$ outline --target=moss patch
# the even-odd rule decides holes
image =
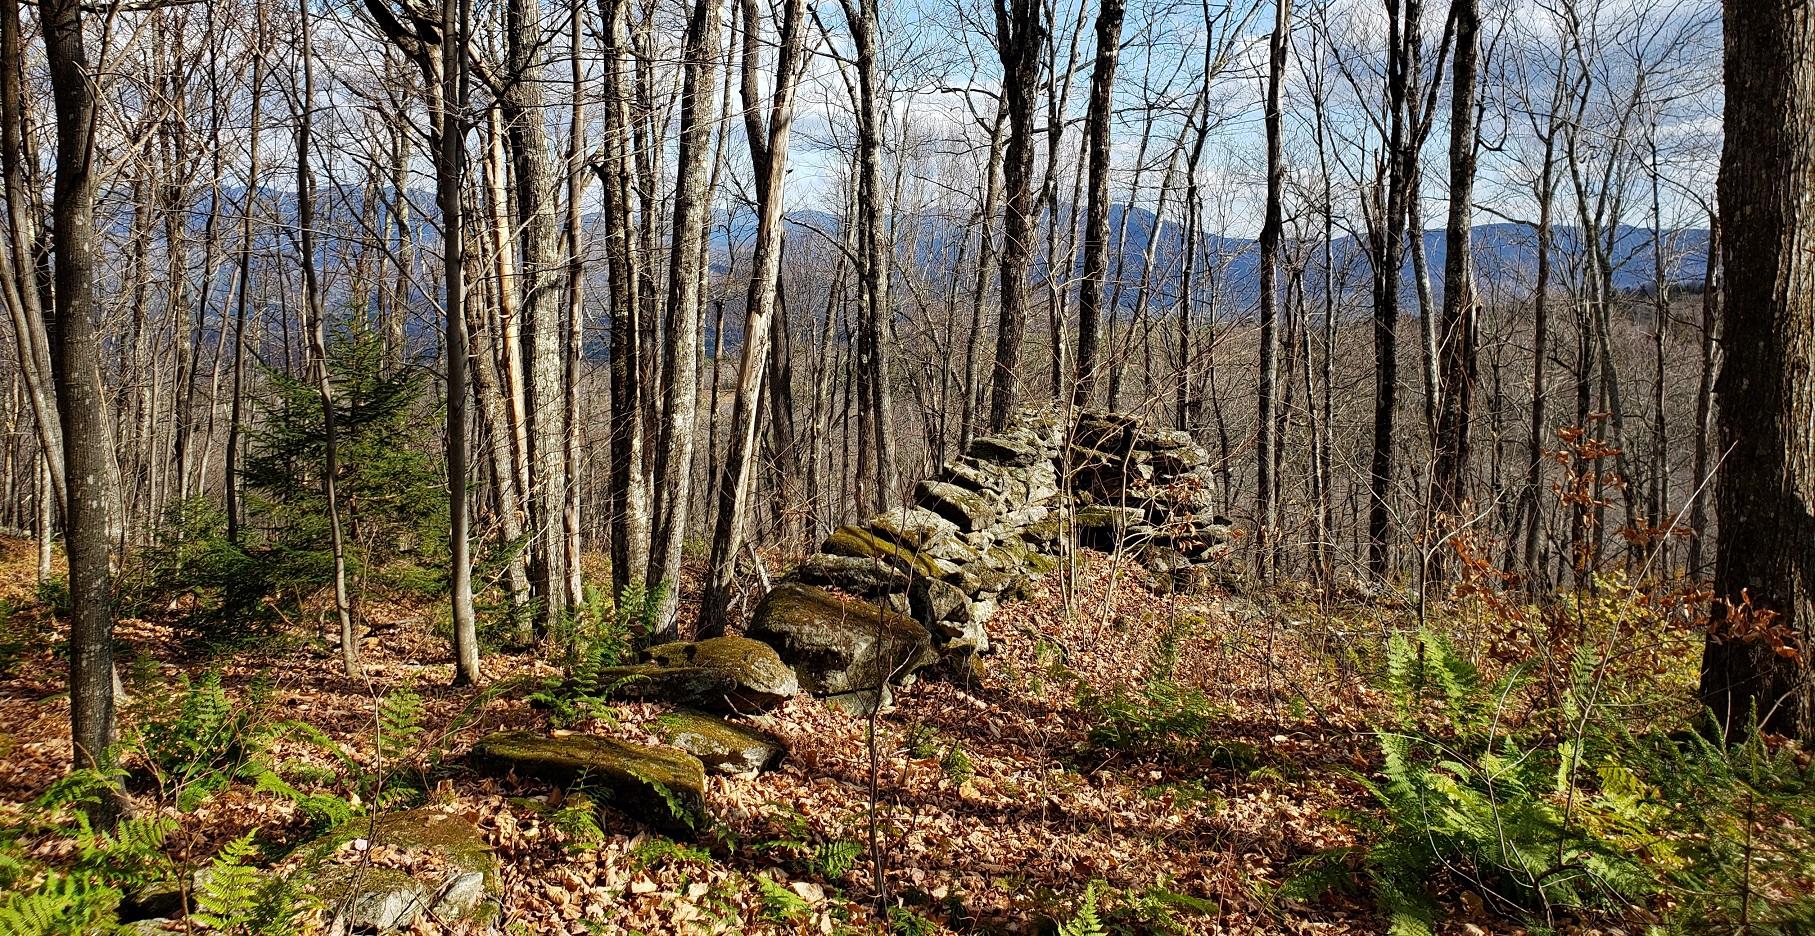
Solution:
[[[848,525],[836,529],[821,546],[821,551],[832,555],[868,559],[887,564],[901,571],[933,578],[940,577],[944,572],[937,560],[929,556],[918,554],[889,541],[862,527]]]
[[[662,829],[695,829],[705,818],[704,768],[699,759],[680,750],[636,744],[590,734],[547,735],[526,731],[506,731],[490,734],[474,745],[470,759],[477,768],[497,774],[511,773],[565,786],[574,785],[608,793],[611,805],[640,820]]]
[[[700,758],[707,768],[726,773],[741,773],[766,769],[786,754],[786,746],[770,733],[712,716],[693,712],[679,712],[661,716],[656,723],[656,729],[666,741]]]

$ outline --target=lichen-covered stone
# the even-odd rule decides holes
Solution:
[[[915,490],[915,500],[918,505],[926,508],[956,525],[958,529],[968,533],[983,529],[991,525],[1001,513],[990,498],[977,491],[969,490],[947,482],[926,480],[919,483]]]
[[[344,930],[385,932],[407,928],[425,913],[443,922],[479,922],[490,915],[501,892],[500,861],[478,829],[466,819],[429,806],[346,822],[312,844],[314,860],[322,861],[350,840],[360,839],[410,857],[427,856],[434,860],[411,862],[433,872],[413,874],[390,867],[330,865],[309,885]]]
[[[728,774],[750,773],[770,769],[787,754],[787,748],[779,738],[763,730],[706,714],[681,712],[660,716],[655,729],[668,743],[699,758],[708,770]]]
[[[1025,467],[1033,464],[1044,456],[1039,446],[1031,440],[1007,435],[974,437],[965,453],[976,459],[1014,467]]]
[[[925,507],[910,506],[891,509],[868,520],[865,526],[874,533],[901,547],[917,552],[926,550],[928,545],[958,532],[957,525]]]
[[[910,609],[915,619],[930,627],[935,622],[949,620],[960,620],[967,616],[969,600],[962,590],[956,586],[940,580],[923,579],[915,581],[909,592]]]
[[[746,634],[773,645],[784,661],[793,666],[803,688],[820,696],[874,688],[888,680],[900,678],[935,660],[929,632],[914,620],[861,601],[846,600],[818,588],[786,582],[771,590],[754,610]]]
[[[341,931],[389,933],[408,928],[429,909],[436,895],[432,889],[406,872],[394,868],[347,865],[337,865],[322,872],[316,883],[316,891]]]
[[[947,564],[933,557],[893,543],[862,527],[848,525],[836,529],[822,544],[821,551],[827,554],[868,560],[887,565],[910,575],[938,578],[955,571]]]
[[[638,697],[660,697],[683,704],[730,711],[767,710],[798,693],[798,684],[794,673],[769,645],[745,637],[725,636],[694,642],[673,642],[648,649],[649,663],[601,671],[601,683],[628,677],[620,693]]]
[[[631,743],[591,734],[548,735],[527,731],[503,731],[488,735],[475,744],[469,758],[476,768],[499,775],[512,773],[563,786],[580,785],[608,794],[608,804],[647,824],[674,832],[695,828],[705,817],[704,766],[697,757],[680,750]]]
[[[857,557],[816,553],[811,555],[783,577],[783,581],[830,588],[869,598],[885,594],[905,591],[908,585],[908,576],[891,563]]]

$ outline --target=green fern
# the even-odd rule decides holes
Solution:
[[[246,862],[256,850],[255,829],[227,843],[211,862],[207,874],[199,876],[195,897],[196,909],[193,916],[196,921],[212,929],[228,932],[244,929],[251,917],[259,889],[259,872]]]
[[[377,748],[381,758],[388,764],[401,764],[411,759],[416,753],[423,726],[424,709],[421,697],[410,689],[398,689],[383,695],[379,700],[377,717],[378,725],[378,737]]]
[[[1087,886],[1079,901],[1079,905],[1074,915],[1068,920],[1061,923],[1057,929],[1057,936],[1109,936],[1099,915],[1099,906],[1101,882],[1092,880]]]
[[[787,922],[799,919],[810,911],[810,906],[805,899],[761,873],[755,876],[766,914],[778,922]]]
[[[861,843],[846,839],[841,839],[821,844],[813,853],[813,867],[819,874],[828,879],[841,878],[855,867],[865,850]]]

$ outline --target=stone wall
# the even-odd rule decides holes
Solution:
[[[650,746],[601,736],[507,731],[491,734],[475,744],[469,761],[478,769],[566,785],[579,775],[612,794],[612,804],[664,829],[694,829],[706,815],[705,772],[761,771],[784,753],[756,715],[802,692],[859,712],[871,711],[918,670],[942,661],[961,674],[990,649],[989,621],[1001,603],[1021,595],[1032,578],[1054,569],[1068,544],[1123,551],[1162,588],[1191,586],[1217,558],[1228,537],[1227,523],[1211,515],[1212,478],[1206,452],[1183,433],[1149,429],[1136,416],[1088,411],[1067,428],[1051,412],[1027,412],[1003,434],[975,439],[960,457],[914,487],[911,503],[834,531],[815,553],[786,574],[753,611],[744,635],[650,647],[645,662],[601,671],[594,682],[614,695],[642,697],[719,714],[685,713],[668,722],[667,746]]]
[[[1191,587],[1228,542],[1228,524],[1211,513],[1212,476],[1207,453],[1184,433],[1150,429],[1135,415],[1092,411],[1082,413],[1069,434],[1051,411],[1026,411],[1002,434],[975,438],[960,457],[914,487],[911,503],[836,530],[755,607],[746,635],[771,644],[797,670],[803,690],[863,709],[886,697],[887,686],[942,658],[961,670],[991,645],[987,623],[1002,602],[1018,597],[1031,579],[1052,569],[1073,533],[1080,545],[1106,550],[1125,548],[1160,588]]]

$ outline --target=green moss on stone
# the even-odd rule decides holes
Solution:
[[[891,542],[871,531],[854,525],[846,525],[835,530],[821,546],[821,551],[832,555],[868,559],[887,564],[901,571],[928,577],[940,577],[942,571],[937,561]]]
[[[679,750],[631,743],[592,734],[547,735],[526,731],[502,731],[487,736],[475,744],[470,758],[476,767],[495,773],[512,773],[557,784],[600,788],[610,794],[612,806],[661,828],[692,827],[705,815],[704,767],[698,758]]]

